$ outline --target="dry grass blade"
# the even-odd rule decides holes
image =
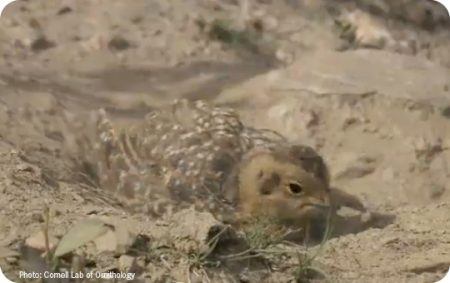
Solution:
[[[313,266],[314,262],[317,257],[323,250],[326,242],[330,237],[332,233],[332,217],[333,213],[332,210],[329,210],[326,221],[326,226],[323,238],[319,246],[315,252],[311,256],[307,251],[304,255],[297,252],[298,265],[294,272],[294,277],[297,282],[309,282],[311,278],[316,277],[320,277],[324,279],[327,279],[326,273],[317,267]]]

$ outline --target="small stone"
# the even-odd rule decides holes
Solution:
[[[362,214],[361,215],[361,221],[364,223],[368,223],[372,218],[372,214],[370,212],[366,212]]]
[[[369,125],[362,130],[365,132],[372,133],[376,133],[380,130],[379,129],[377,126],[373,125]]]
[[[275,54],[276,58],[280,61],[286,64],[290,64],[293,63],[294,59],[294,55],[283,50],[282,49],[278,49]]]
[[[25,240],[25,245],[31,248],[33,248],[40,251],[46,251],[46,245],[44,232],[40,231],[35,234],[29,237]],[[56,246],[57,240],[56,238],[49,236],[49,250],[51,250]]]
[[[446,190],[445,186],[437,184],[432,184],[430,187],[430,198],[433,199],[437,199],[441,197],[445,192]]]
[[[177,247],[175,248],[188,252],[192,252],[193,250],[204,251],[210,249],[210,239],[219,233],[221,233],[220,239],[234,239],[235,233],[233,230],[217,220],[210,212],[199,212],[192,209],[186,209],[176,213],[171,218],[171,223],[169,226],[169,237],[172,238]]]
[[[450,106],[445,106],[447,107],[443,108],[441,112],[442,116],[444,116],[446,118],[450,119]]]
[[[48,40],[45,36],[42,36],[33,41],[31,45],[31,49],[36,52],[37,52],[43,51],[54,47],[57,45],[53,42]]]
[[[116,51],[123,51],[130,48],[131,46],[130,42],[126,39],[120,36],[115,36],[109,41],[108,45],[109,49]]]
[[[32,221],[35,222],[43,223],[44,221],[44,219],[42,213],[32,213],[30,218],[31,218]]]
[[[18,165],[17,164],[16,169],[17,171],[26,172],[34,173],[33,172],[35,171],[33,167],[31,165],[23,163],[22,163]]]
[[[118,265],[120,271],[125,272],[129,271],[133,266],[135,264],[136,260],[134,257],[127,255],[123,255],[121,256],[120,256]]]
[[[73,10],[72,8],[68,6],[65,6],[61,8],[57,13],[57,15],[62,15],[72,12]]]
[[[40,29],[42,28],[40,22],[34,18],[32,18],[31,20],[30,18],[29,25],[30,27],[34,29]]]
[[[117,249],[118,244],[117,241],[116,235],[112,230],[108,230],[105,234],[95,239],[94,242],[96,247],[99,252],[115,252]]]
[[[343,123],[342,128],[344,130],[348,129],[349,127],[358,123],[358,119],[355,117],[349,117],[345,119]]]

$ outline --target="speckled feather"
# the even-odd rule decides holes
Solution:
[[[100,181],[101,185],[121,191],[125,194],[134,194],[145,187],[159,182],[167,188],[173,199],[205,204],[212,210],[219,203],[228,202],[224,198],[224,185],[246,154],[255,149],[275,151],[287,144],[286,140],[274,131],[251,128],[243,125],[237,113],[232,109],[212,106],[202,101],[190,102],[186,100],[179,100],[165,108],[152,111],[142,123],[138,123],[132,128],[115,133],[114,128],[106,116],[105,111],[101,112],[97,128],[100,142],[97,146],[103,153],[103,159],[98,162]],[[299,152],[283,152],[284,156],[302,157],[295,160],[302,166],[315,163],[302,164],[304,159],[308,152],[299,147]],[[323,172],[323,168],[315,169],[310,169],[314,171]]]

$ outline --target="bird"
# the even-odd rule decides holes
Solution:
[[[125,128],[115,127],[104,110],[99,110],[96,122],[95,146],[89,151],[90,163],[100,186],[133,198],[151,198],[155,191],[150,188],[159,187],[173,200],[181,204],[193,204],[200,209],[205,209],[225,219],[229,216],[240,224],[255,217],[271,218],[281,223],[302,227],[308,226],[311,220],[322,217],[332,209],[336,210],[340,204],[364,211],[364,207],[357,198],[330,188],[330,180],[328,168],[321,156],[310,146],[292,143],[275,131],[268,129],[259,129],[244,125],[235,109],[223,106],[216,106],[200,100],[194,101],[179,99],[169,105],[151,110],[143,120]]]

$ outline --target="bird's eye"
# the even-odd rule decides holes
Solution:
[[[291,183],[290,182],[289,187],[290,192],[294,194],[298,194],[302,193],[303,189],[298,183]]]

